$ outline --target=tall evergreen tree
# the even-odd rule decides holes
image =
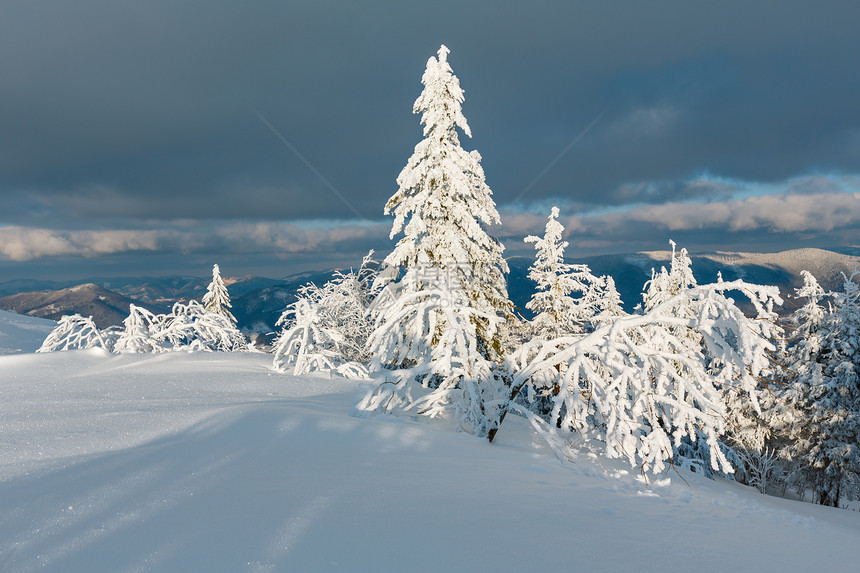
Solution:
[[[380,276],[381,280],[397,279],[403,267],[431,275],[426,282],[428,288],[438,288],[437,276],[449,277],[452,284],[462,285],[470,305],[479,312],[502,316],[509,314],[513,306],[508,297],[505,276],[509,269],[503,257],[504,246],[487,232],[487,225],[501,223],[480,163],[481,157],[477,151],[468,152],[461,148],[457,128],[471,138],[471,131],[462,113],[463,91],[447,60],[449,49],[443,45],[436,56],[429,59],[422,80],[424,89],[413,106],[413,112],[421,115],[424,136],[398,177],[398,190],[387,202],[384,212],[395,216],[390,236],[403,235],[385,261],[386,269]],[[485,320],[478,320],[477,329],[485,353],[491,358],[499,358],[503,353],[499,336]]]
[[[424,89],[414,105],[413,112],[421,115],[424,136],[397,179],[399,189],[387,202],[384,213],[395,215],[390,238],[404,234],[386,260],[375,284],[381,291],[370,307],[375,326],[367,344],[373,356],[371,370],[387,372],[357,405],[357,411],[367,413],[403,409],[433,416],[454,410],[462,429],[482,435],[495,429],[507,382],[502,366],[505,350],[499,324],[512,315],[505,279],[508,267],[502,256],[504,246],[487,232],[487,226],[501,222],[476,151],[467,152],[460,146],[458,129],[472,136],[462,112],[463,92],[448,63],[448,49],[443,45],[428,61],[422,80]]]
[[[222,315],[227,318],[235,328],[237,322],[234,316],[229,309],[232,308],[230,297],[226,287],[220,275],[220,271],[219,267],[216,263],[213,267],[213,275],[212,280],[207,288],[207,292],[202,299],[203,305],[206,311]]]

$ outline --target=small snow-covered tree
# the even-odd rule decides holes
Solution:
[[[113,350],[117,334],[113,328],[103,332],[96,326],[91,317],[84,317],[78,314],[62,316],[57,325],[49,334],[36,352],[40,353],[78,349],[101,348],[109,352]]]
[[[842,292],[830,293],[833,308],[828,312],[816,307],[823,294],[811,274],[804,275],[805,285],[797,294],[807,297],[807,304],[797,312],[798,343],[788,352],[795,352],[788,368],[796,374],[787,396],[790,405],[788,411],[789,419],[783,421],[791,440],[784,451],[788,458],[798,461],[807,486],[814,489],[818,503],[837,507],[841,499],[856,499],[860,494],[860,375],[860,290],[856,281],[860,273],[856,270],[849,276],[844,276]]]
[[[160,352],[164,350],[161,332],[164,315],[157,315],[144,308],[131,304],[129,310],[129,315],[123,322],[123,328],[113,348],[113,352],[144,353]]]
[[[224,314],[206,311],[202,304],[192,300],[187,304],[175,303],[170,314],[155,314],[137,305],[130,305],[129,316],[123,321],[123,328],[111,327],[100,331],[90,318],[75,315],[63,317],[38,351],[47,352],[59,350],[100,347],[110,352],[129,352],[138,353],[161,352],[170,348],[178,350],[233,351],[247,349],[247,339]]]
[[[814,276],[809,272],[805,270],[800,273],[804,280],[803,286],[796,291],[799,298],[803,298],[806,302],[792,315],[792,323],[796,334],[794,339],[796,343],[792,351],[796,361],[808,362],[813,361],[821,348],[821,338],[820,333],[821,325],[826,315],[825,310],[822,306],[822,302],[825,298],[826,294]]]
[[[598,304],[598,315],[592,320],[597,324],[607,324],[627,314],[623,308],[623,302],[618,291],[613,277],[607,275],[601,277],[602,287]]]
[[[595,318],[602,311],[601,304],[605,282],[592,275],[587,265],[564,263],[564,251],[570,244],[562,239],[564,228],[558,220],[559,210],[553,206],[543,237],[527,236],[525,242],[535,243],[536,258],[529,270],[529,278],[537,284],[535,293],[525,307],[536,314],[530,325],[534,333],[544,338],[552,338],[565,334],[583,332],[592,326]]]
[[[214,264],[212,274],[212,280],[207,288],[207,292],[202,299],[202,303],[206,311],[223,315],[235,327],[237,323],[236,319],[229,309],[232,308],[231,300],[226,286],[221,278],[219,266]]]
[[[385,260],[385,267],[380,275],[380,285],[398,278],[405,269],[422,267],[452,274],[464,288],[470,306],[476,310],[476,329],[483,353],[492,360],[504,355],[500,334],[483,315],[507,316],[513,306],[508,297],[505,276],[509,269],[503,257],[504,246],[487,232],[487,226],[501,222],[476,151],[467,152],[461,147],[457,129],[471,137],[471,131],[462,113],[463,91],[447,60],[449,49],[443,45],[436,56],[429,59],[422,80],[424,88],[413,107],[414,113],[420,114],[425,139],[420,142],[397,179],[398,189],[385,205],[385,214],[394,214],[391,239],[402,232],[403,236]]]
[[[686,291],[694,288],[697,284],[692,272],[690,259],[685,248],[677,251],[675,241],[669,240],[672,249],[670,269],[668,272],[663,266],[659,272],[652,270],[652,279],[644,285],[643,301],[644,305],[643,312],[646,314],[668,300],[675,300],[674,306],[664,311],[676,317],[691,320],[696,318],[697,312],[689,298],[676,296]],[[696,352],[704,343],[702,336],[697,330],[672,327],[672,332],[687,344],[692,352]],[[720,274],[717,284],[723,284],[722,278]]]

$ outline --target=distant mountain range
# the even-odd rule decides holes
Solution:
[[[159,311],[156,307],[127,297],[92,283],[86,283],[59,290],[45,290],[20,293],[0,298],[0,309],[10,310],[22,315],[57,320],[65,315],[76,313],[86,316],[91,316],[95,324],[101,329],[112,325],[121,324],[124,318],[128,316],[130,303],[144,306],[151,310]]]
[[[175,301],[200,300],[205,293],[210,277],[171,276],[167,277],[90,278],[82,284],[72,281],[17,280],[0,283],[0,309],[56,320],[65,314],[78,313],[92,318],[101,327],[121,323],[128,313],[128,304],[138,304],[156,312],[166,312]],[[850,273],[855,266],[860,266],[860,256],[852,252],[840,253],[818,249],[800,249],[774,253],[716,252],[691,255],[695,277],[700,283],[713,282],[720,272],[726,281],[741,279],[754,283],[778,286],[783,293],[790,294],[801,284],[800,271],[809,269],[826,289],[841,289],[841,273]],[[286,306],[294,301],[298,288],[309,282],[322,284],[331,278],[334,271],[295,274],[281,279],[258,277],[225,278],[233,302],[233,313],[245,332],[263,335],[275,331],[275,323]],[[628,311],[640,302],[643,284],[651,278],[651,269],[669,265],[671,254],[669,250],[629,254],[586,257],[568,262],[587,264],[595,275],[612,275]],[[533,292],[533,283],[526,277],[533,258],[515,257],[508,260],[511,270],[508,281],[509,295],[522,314]]]
[[[741,279],[751,283],[777,286],[784,295],[794,295],[794,289],[802,285],[801,271],[808,270],[814,275],[825,290],[842,290],[841,272],[849,275],[855,267],[860,267],[860,256],[819,249],[808,248],[771,253],[718,252],[690,254],[694,276],[699,284],[714,282],[720,272],[725,282]],[[592,256],[569,262],[587,264],[595,275],[610,275],[615,279],[616,285],[628,312],[641,301],[642,287],[651,277],[651,270],[670,265],[672,251],[651,251],[631,254]],[[533,291],[533,284],[527,278],[528,267],[532,264],[532,258],[510,258],[509,294],[513,302],[520,308],[529,300]]]

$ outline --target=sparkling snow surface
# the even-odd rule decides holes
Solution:
[[[271,372],[269,354],[210,354],[110,355],[97,351],[0,356],[0,571],[124,572],[130,571],[713,571],[857,571],[860,514],[764,496],[747,487],[685,475],[690,487],[675,475],[644,485],[629,468],[582,455],[575,463],[561,464],[521,420],[509,415],[494,445],[427,420],[349,417],[359,385],[341,378],[285,376]]]

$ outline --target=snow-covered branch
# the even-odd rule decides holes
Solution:
[[[683,439],[705,439],[710,447],[711,465],[714,469],[730,472],[732,468],[717,444],[724,427],[725,411],[719,388],[725,384],[738,384],[751,391],[758,383],[756,376],[769,366],[764,353],[773,347],[769,339],[770,321],[748,319],[723,292],[737,289],[748,295],[764,317],[770,313],[772,303],[782,303],[776,287],[753,285],[740,281],[692,287],[662,302],[643,315],[625,316],[582,337],[563,337],[548,341],[537,339],[525,345],[510,357],[514,392],[524,389],[527,402],[543,397],[551,404],[547,416],[557,427],[604,439],[609,457],[625,457],[632,463],[660,472]],[[689,318],[679,317],[681,306],[692,313]],[[690,344],[700,338],[700,347]]]

